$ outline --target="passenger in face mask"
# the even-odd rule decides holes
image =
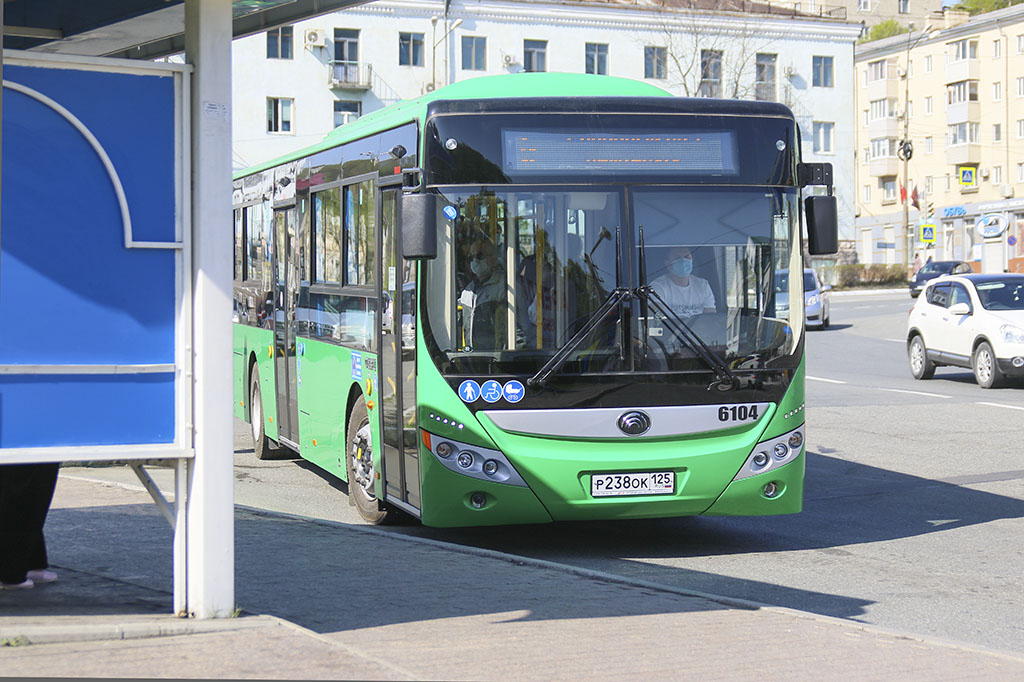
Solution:
[[[692,274],[693,266],[693,259],[691,251],[688,247],[673,247],[669,252],[667,262],[668,272],[657,278],[650,284],[653,289],[674,311],[685,319],[704,313],[713,313],[717,311],[713,291],[707,280]]]
[[[505,274],[497,255],[497,248],[487,239],[478,239],[471,244],[469,268],[472,274],[472,279],[460,295],[459,300],[463,312],[464,346],[481,350],[492,350],[504,347],[506,335],[505,327],[507,322],[503,316],[507,307]]]

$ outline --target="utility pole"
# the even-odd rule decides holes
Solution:
[[[906,263],[909,267],[912,262],[913,243],[915,235],[910,223],[909,212],[911,191],[909,185],[909,161],[913,154],[913,145],[909,137],[909,84],[910,54],[912,49],[932,31],[932,24],[927,24],[917,39],[912,41],[913,33],[913,27],[911,23],[908,34],[905,65],[903,73],[904,85],[903,135],[898,147],[897,156],[903,163],[903,189],[901,195],[903,207],[903,222],[907,247]]]

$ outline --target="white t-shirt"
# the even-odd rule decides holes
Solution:
[[[703,313],[705,309],[712,309],[716,307],[713,291],[708,281],[697,276],[691,275],[687,286],[682,286],[675,282],[670,275],[666,274],[657,278],[652,282],[651,287],[665,302],[671,309],[684,318],[690,317]]]

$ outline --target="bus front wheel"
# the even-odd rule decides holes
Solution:
[[[365,398],[360,396],[354,406],[348,423],[347,436],[348,455],[347,460],[348,489],[350,503],[354,505],[362,518],[372,524],[383,524],[388,520],[389,510],[375,495],[375,455]]]

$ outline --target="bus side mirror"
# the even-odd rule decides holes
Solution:
[[[438,195],[430,193],[406,194],[401,196],[400,222],[400,231],[402,242],[402,257],[407,260],[431,260],[437,258],[437,209]]]
[[[805,214],[808,236],[808,250],[811,255],[826,255],[838,253],[837,201],[835,196],[810,196],[805,199]]]

